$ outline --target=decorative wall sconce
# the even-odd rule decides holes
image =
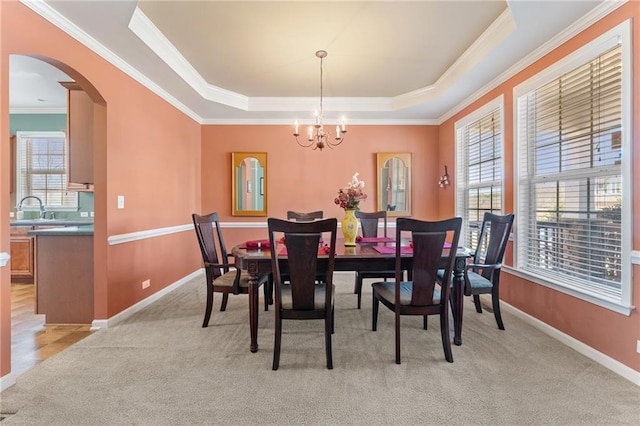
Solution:
[[[450,184],[448,172],[446,164],[444,167],[445,173],[440,177],[439,182],[439,186],[444,189],[446,189]]]

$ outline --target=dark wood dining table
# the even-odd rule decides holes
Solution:
[[[250,348],[251,352],[257,352],[258,348],[257,336],[258,326],[258,275],[272,272],[270,248],[256,247],[247,248],[245,243],[234,247],[232,251],[235,259],[235,266],[248,272],[251,277],[249,287],[250,332],[251,338]],[[380,253],[373,247],[377,245],[395,246],[395,242],[391,243],[357,243],[355,247],[345,247],[342,240],[338,240],[336,246],[335,271],[370,271],[395,270],[395,253]],[[468,259],[472,254],[467,248],[458,247],[453,273],[453,284],[452,289],[454,328],[454,344],[461,345],[462,341],[461,337],[463,310],[464,269]],[[409,270],[412,264],[412,254],[402,254],[402,270]],[[449,249],[444,249],[442,259],[445,260]]]

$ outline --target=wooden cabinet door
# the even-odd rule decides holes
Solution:
[[[68,89],[67,135],[68,139],[68,179],[70,183],[82,184],[84,185],[93,183],[93,129],[94,125],[93,114],[94,103],[84,90],[75,82],[62,82],[61,84]]]
[[[12,280],[21,281],[27,281],[32,282],[34,278],[35,265],[34,258],[34,242],[35,238],[31,236],[14,236],[10,239],[11,273]]]

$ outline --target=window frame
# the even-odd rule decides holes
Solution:
[[[23,188],[24,185],[21,170],[23,155],[23,139],[48,138],[63,138],[65,147],[64,162],[64,167],[66,179],[64,181],[64,192],[71,193],[75,193],[75,205],[52,205],[48,204],[43,200],[44,205],[48,211],[65,212],[76,212],[79,208],[79,201],[77,191],[69,190],[68,185],[69,152],[68,139],[64,131],[17,131],[16,134],[15,165],[15,180],[16,208],[22,198],[31,194],[25,192]],[[39,211],[39,206],[33,206],[30,201],[22,206],[22,211]]]
[[[621,260],[621,297],[608,297],[580,286],[574,286],[534,274],[519,267],[519,255],[524,236],[519,234],[517,230],[525,219],[516,215],[514,250],[514,274],[533,282],[553,289],[599,306],[628,316],[633,309],[632,300],[633,279],[632,274],[632,246],[633,224],[632,206],[633,202],[632,143],[632,62],[631,21],[627,20],[613,28],[517,86],[513,90],[514,165],[514,205],[516,210],[520,210],[522,201],[519,192],[522,179],[521,173],[522,130],[519,126],[520,116],[519,99],[530,92],[591,61],[617,44],[621,45],[622,74],[621,89],[621,162],[620,173],[622,177]],[[572,172],[567,172],[565,176],[570,176]]]
[[[500,126],[501,144],[500,197],[500,207],[499,212],[493,210],[498,214],[503,214],[505,207],[505,148],[504,127],[505,123],[504,104],[504,95],[500,95],[461,119],[455,123],[455,141],[456,145],[455,154],[456,171],[455,190],[455,208],[456,216],[463,217],[463,229],[461,235],[461,245],[469,245],[468,237],[470,233],[469,218],[468,214],[469,210],[469,202],[468,191],[469,187],[468,178],[468,146],[463,146],[462,133],[467,126],[480,120],[498,110],[501,119]]]

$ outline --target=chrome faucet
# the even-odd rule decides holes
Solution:
[[[45,218],[46,211],[45,210],[42,200],[38,197],[33,195],[29,195],[22,198],[18,204],[17,209],[19,211],[23,210],[22,209],[23,202],[28,199],[32,198],[38,201],[39,203],[39,207],[40,213],[39,217],[42,219]]]

